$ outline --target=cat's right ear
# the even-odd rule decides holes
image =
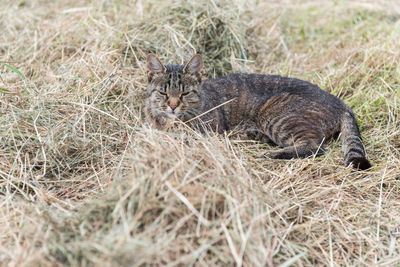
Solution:
[[[149,81],[150,81],[153,76],[154,75],[164,73],[166,72],[166,68],[165,67],[157,57],[153,54],[149,54],[147,57],[147,73]]]
[[[183,73],[186,73],[194,75],[198,77],[199,78],[201,78],[203,66],[203,62],[202,57],[200,54],[197,54],[193,56],[192,57],[184,67],[183,69]]]

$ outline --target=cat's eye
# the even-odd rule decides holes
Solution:
[[[167,93],[160,91],[158,91],[158,93],[164,96],[167,96]]]
[[[185,92],[181,93],[180,97],[179,97],[182,102],[184,96],[186,96],[191,92],[189,91],[187,92]]]
[[[180,95],[182,96],[185,96],[191,93],[191,91],[187,91],[189,92],[184,92]]]

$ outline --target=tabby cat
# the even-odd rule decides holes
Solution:
[[[260,139],[266,139],[282,148],[268,153],[269,157],[279,159],[287,159],[308,157],[314,154],[319,155],[324,151],[323,143],[330,138],[340,133],[343,147],[345,164],[363,170],[372,167],[367,159],[357,124],[352,110],[340,100],[317,86],[306,81],[274,75],[244,74],[232,74],[219,78],[202,81],[202,73],[203,63],[201,55],[194,55],[186,65],[163,65],[155,55],[149,54],[147,58],[148,82],[148,89],[145,107],[146,117],[150,124],[159,129],[166,129],[177,119],[184,122],[188,122],[194,127],[210,127],[215,131],[221,132],[228,131],[243,131]]]

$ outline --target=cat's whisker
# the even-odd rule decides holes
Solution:
[[[190,122],[207,114],[218,108],[223,106],[235,100],[237,98],[233,98],[227,101],[225,101],[225,102],[202,113],[193,118],[186,122]]]

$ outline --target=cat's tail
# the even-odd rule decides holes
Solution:
[[[347,166],[351,165],[355,168],[360,170],[364,170],[370,168],[371,166],[370,162],[366,158],[364,147],[354,115],[351,110],[346,110],[342,116],[341,127],[341,131],[342,149],[344,153],[344,157],[345,165]]]

